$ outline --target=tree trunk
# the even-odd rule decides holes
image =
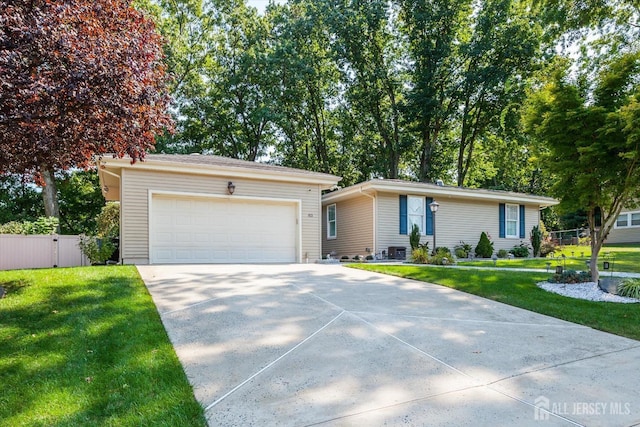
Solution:
[[[599,279],[599,273],[598,266],[597,262],[599,253],[604,242],[602,230],[604,224],[601,225],[601,230],[597,230],[595,216],[595,210],[592,209],[588,211],[588,222],[590,230],[591,244],[590,270],[592,281],[598,283]]]
[[[42,190],[42,194],[45,208],[45,215],[48,217],[53,217],[60,218],[60,215],[58,201],[57,188],[55,180],[54,171],[49,166],[43,165],[41,169],[41,173],[44,183]]]

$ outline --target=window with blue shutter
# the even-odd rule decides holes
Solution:
[[[433,211],[432,213],[429,205],[433,202],[433,198],[431,197],[427,197],[426,200],[426,225],[425,229],[426,231],[426,235],[433,235]]]
[[[520,204],[519,208],[520,212],[519,213],[520,228],[519,237],[521,238],[525,238],[525,206]]]
[[[499,204],[499,237],[501,238],[505,238],[506,236],[506,216],[505,214],[506,208],[504,203],[500,203],[502,204]]]
[[[404,235],[408,234],[407,229],[407,195],[399,195],[399,233]]]

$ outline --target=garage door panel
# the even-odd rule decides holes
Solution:
[[[152,198],[151,227],[151,263],[240,263],[263,262],[297,262],[297,205],[293,203],[281,203],[266,201],[249,201],[233,199],[205,198],[157,195]]]

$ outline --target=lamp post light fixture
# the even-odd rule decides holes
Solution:
[[[232,195],[235,191],[236,186],[232,183],[234,182],[229,181],[228,184],[227,189],[229,194]]]
[[[433,254],[435,254],[436,248],[436,212],[438,211],[439,205],[435,200],[429,204],[429,207],[432,213],[432,217],[433,237]]]

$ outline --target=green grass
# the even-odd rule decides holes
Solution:
[[[586,262],[592,254],[589,246],[563,246],[561,251],[555,253],[554,259],[550,257],[544,258],[531,258],[497,259],[496,267],[507,268],[522,268],[543,269],[547,269],[547,263],[550,263],[550,268],[553,269],[558,265],[566,265],[566,269],[581,270],[586,270]],[[613,266],[613,271],[624,272],[631,272],[640,273],[640,245],[626,245],[606,246],[600,251],[598,265],[602,274],[603,270],[603,261],[609,261]],[[494,267],[493,260],[488,260],[462,261],[457,265],[465,266]],[[561,258],[563,253],[566,257],[566,259]]]
[[[633,339],[640,340],[640,304],[624,304],[605,302],[594,302],[570,298],[547,292],[537,287],[536,283],[548,279],[549,274],[487,270],[472,270],[431,267],[373,264],[360,264],[353,267],[441,285],[511,305]]]
[[[0,426],[137,426],[141,425],[168,426],[183,425],[206,426],[203,410],[196,400],[148,292],[134,267],[126,266],[10,271],[0,272],[0,285],[9,292],[0,303]]]

